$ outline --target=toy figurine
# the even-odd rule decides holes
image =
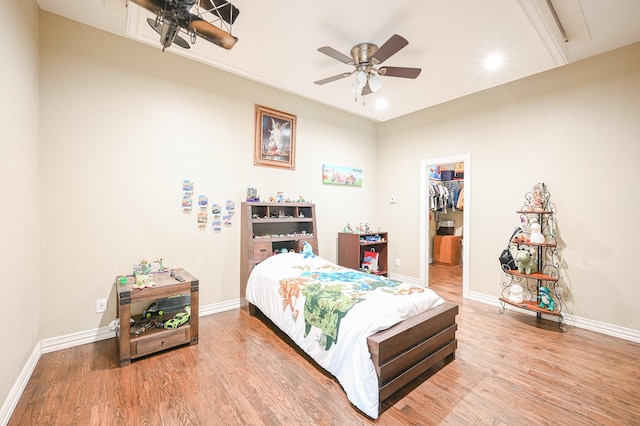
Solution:
[[[161,257],[160,259],[153,262],[158,264],[158,272],[162,272],[166,271],[166,269],[163,265],[163,260]]]
[[[523,302],[523,288],[518,284],[513,284],[511,287],[509,294],[509,300],[513,303],[519,304]]]
[[[530,242],[529,238],[527,238],[525,234],[521,233],[519,233],[513,237],[511,241],[516,244],[527,244]]]
[[[249,202],[259,202],[260,200],[259,196],[258,195],[257,190],[258,189],[249,187],[248,189],[247,187],[247,197],[246,201]]]
[[[544,195],[546,192],[546,185],[543,183],[538,183],[534,185],[532,193],[531,206],[534,212],[543,212],[546,208],[546,200],[544,199]]]
[[[551,295],[551,292],[549,288],[543,286],[539,288],[539,296],[540,302],[538,306],[542,308],[546,308],[547,310],[552,311],[555,309],[555,303]]]
[[[518,272],[522,274],[523,273],[529,275],[537,271],[537,265],[534,258],[532,257],[531,252],[527,249],[520,249],[517,254],[518,266]]]
[[[530,242],[532,243],[536,243],[541,244],[545,243],[545,238],[541,232],[541,229],[540,224],[536,223],[532,223],[530,229],[531,227]]]
[[[303,252],[303,257],[306,258],[310,257],[313,258],[316,256],[313,252],[311,244],[308,242],[304,242],[303,247],[302,254]]]

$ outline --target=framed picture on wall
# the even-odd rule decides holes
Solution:
[[[324,164],[322,167],[322,183],[325,184],[361,187],[363,181],[362,177],[363,173],[362,169],[350,167],[328,165]]]
[[[258,165],[291,169],[295,169],[296,128],[296,116],[259,105],[255,105],[255,132],[254,165]]]

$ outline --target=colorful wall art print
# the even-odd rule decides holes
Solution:
[[[356,168],[339,166],[323,165],[323,171],[322,180],[323,184],[329,184],[362,187],[362,176],[363,170]]]

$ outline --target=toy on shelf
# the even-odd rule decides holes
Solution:
[[[365,234],[374,232],[370,224],[366,222],[364,223],[361,222],[356,228],[353,228],[348,222],[346,225],[343,229],[343,233],[348,233]],[[380,229],[379,227],[378,230]]]
[[[513,303],[519,304],[523,302],[524,298],[524,291],[522,287],[518,284],[514,284],[513,286],[512,284],[509,294],[509,300]]]
[[[551,295],[551,292],[549,288],[542,285],[539,289],[539,298],[540,302],[538,306],[546,309],[550,311],[554,311],[555,307],[555,303]]]
[[[246,201],[249,202],[257,202],[261,201],[259,196],[256,188],[252,188],[250,187],[248,188],[247,189],[247,196]]]
[[[143,333],[157,324],[157,320],[154,320],[144,323],[137,328],[136,329],[132,328],[130,330],[131,334],[135,334],[137,336]]]
[[[530,241],[528,237],[523,233],[519,233],[513,237],[511,241],[516,244],[528,244]]]
[[[189,321],[190,317],[190,306],[186,306],[184,311],[176,313],[171,319],[164,320],[157,323],[157,328],[171,329],[175,329],[183,325]]]
[[[152,278],[152,264],[145,259],[142,259],[138,265],[134,265],[133,271],[133,275],[135,279],[135,283],[131,285],[133,289],[142,289],[146,288],[155,287],[156,285]],[[160,262],[161,265],[161,259]]]
[[[147,259],[142,259],[139,264],[134,264],[133,271],[134,278],[140,275],[150,275],[151,273],[151,265],[148,261]]]
[[[303,252],[303,257],[306,258],[310,257],[314,259],[315,255],[313,252],[311,244],[308,242],[304,242],[303,247],[302,254]]]
[[[540,224],[536,223],[532,223],[530,226],[531,231],[530,238],[530,242],[533,243],[540,244],[544,244],[545,242],[545,238],[544,236],[541,232],[541,228]]]
[[[517,254],[518,268],[518,273],[524,273],[528,275],[537,272],[537,263],[529,250],[529,249],[524,248],[519,250]]]
[[[187,308],[185,307],[190,306],[190,294],[185,294],[183,295],[179,295],[158,299],[147,307],[143,312],[143,317],[150,318],[154,315],[162,316],[166,313],[176,312]]]

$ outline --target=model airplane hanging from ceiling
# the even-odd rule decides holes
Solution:
[[[231,34],[231,28],[239,13],[238,9],[232,4],[224,0],[130,0],[140,6],[156,14],[156,19],[148,18],[147,22],[159,35],[163,51],[174,43],[186,49],[190,48],[190,44],[178,34],[181,30],[189,36],[191,44],[195,43],[197,36],[226,49],[231,49],[239,39]]]

